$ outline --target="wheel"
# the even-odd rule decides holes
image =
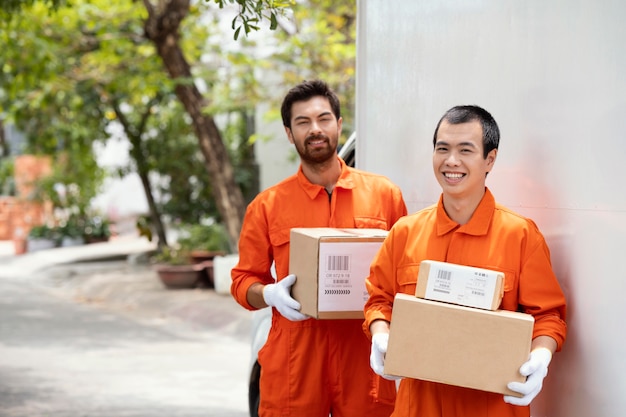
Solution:
[[[252,368],[249,381],[248,397],[249,403],[249,411],[250,417],[258,417],[258,411],[260,400],[260,379],[261,367],[257,360]]]

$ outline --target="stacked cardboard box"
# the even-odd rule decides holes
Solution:
[[[499,272],[480,268],[476,268],[444,262],[426,260],[421,262],[418,277],[415,295],[420,298],[491,310],[496,310],[500,305],[504,289],[504,274]]]
[[[395,296],[388,349],[385,362],[385,374],[426,380],[509,395],[520,395],[507,389],[507,383],[514,381],[524,382],[525,378],[519,372],[519,368],[528,358],[534,322],[533,317],[527,314],[496,309],[501,302],[504,277],[501,273],[463,266],[429,261],[425,261],[421,265],[415,296],[400,293]],[[459,294],[466,296],[468,289],[473,296],[459,298]],[[472,306],[461,305],[464,301]],[[442,275],[439,271],[450,272]],[[436,287],[443,291],[433,291]]]

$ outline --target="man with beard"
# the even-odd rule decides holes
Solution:
[[[240,236],[238,264],[233,268],[231,292],[238,303],[250,310],[273,306],[272,326],[266,343],[259,353],[261,368],[259,417],[329,417],[347,417],[351,416],[388,417],[392,411],[395,398],[395,384],[376,375],[368,365],[370,342],[361,331],[362,319],[315,320],[300,313],[300,304],[290,296],[290,289],[298,277],[289,273],[290,229],[297,227],[373,228],[388,230],[407,211],[400,189],[384,177],[351,168],[337,155],[338,140],[341,134],[342,123],[339,98],[322,80],[303,81],[291,89],[283,100],[281,112],[286,134],[300,156],[301,164],[297,173],[260,193],[248,206]],[[277,280],[271,274],[272,263],[275,267]]]

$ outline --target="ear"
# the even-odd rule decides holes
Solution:
[[[338,124],[338,137],[340,137],[342,132],[342,125],[343,119],[344,118],[340,117],[337,122]]]
[[[287,135],[288,139],[291,144],[294,144],[294,140],[292,132],[290,128],[285,126],[284,127],[285,131]]]
[[[487,173],[491,171],[495,163],[497,156],[497,149],[492,149],[488,154],[486,158],[487,168]]]

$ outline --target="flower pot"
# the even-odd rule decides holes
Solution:
[[[173,289],[194,288],[199,285],[204,267],[202,264],[176,265],[158,264],[153,266],[159,278],[166,288]]]
[[[89,236],[89,235],[85,237],[85,243],[87,244],[100,243],[108,242],[109,241],[109,237],[107,236],[101,236],[103,237],[97,236]]]
[[[14,247],[14,253],[17,255],[23,254],[27,252],[27,240],[23,238],[15,238],[13,239]]]
[[[51,249],[56,247],[56,241],[52,239],[42,238],[27,238],[27,252],[35,252],[41,250]]]
[[[62,238],[60,247],[67,247],[80,246],[85,244],[84,238],[80,237],[74,237],[66,236]]]
[[[203,267],[200,278],[199,286],[205,288],[214,288],[214,271],[213,260],[207,260],[200,262]]]

